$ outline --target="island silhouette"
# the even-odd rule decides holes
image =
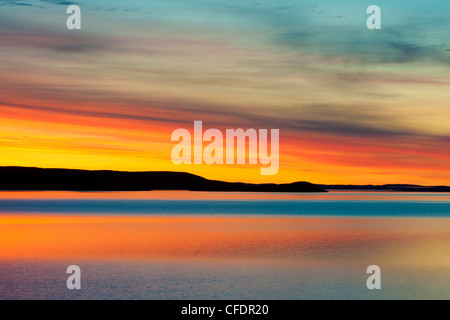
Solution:
[[[241,192],[327,192],[331,190],[352,191],[350,190],[367,191],[404,192],[450,192],[450,186],[427,186],[407,184],[361,185],[338,185],[314,184],[303,181],[281,184],[268,183],[258,184],[239,182],[230,182],[207,179],[194,174],[183,172],[159,171],[129,172],[123,171],[101,170],[55,169],[10,166],[6,167],[0,166],[0,190],[8,191],[132,191],[171,190],[204,191]]]
[[[257,184],[237,182],[230,182],[211,180],[193,174],[182,172],[159,171],[137,172],[132,172],[101,170],[96,171],[69,169],[48,169],[29,167],[0,167],[0,190],[17,191],[35,191],[39,190],[46,191],[138,191],[165,190],[211,191],[244,192],[327,192],[326,190],[308,182],[302,181],[284,184]]]

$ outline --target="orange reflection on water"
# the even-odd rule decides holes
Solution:
[[[361,261],[368,258],[377,262],[420,264],[437,264],[441,267],[450,266],[450,219],[400,218],[335,218],[275,217],[239,217],[231,216],[221,217],[175,216],[96,216],[0,215],[0,259],[122,259],[120,260],[159,258],[213,258],[260,259],[309,261],[316,260],[347,261]]]
[[[393,200],[397,201],[401,200],[414,201],[450,201],[450,193],[431,193],[425,192],[421,193],[403,192],[399,193],[391,192],[341,191],[331,191],[327,193],[285,193],[263,192],[204,192],[182,191],[138,191],[94,192],[58,191],[0,191],[0,199],[49,199],[53,200],[58,199],[114,199],[163,200],[380,200],[384,201]]]

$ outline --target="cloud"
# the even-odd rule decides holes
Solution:
[[[94,33],[84,32],[68,32],[64,22],[64,13],[61,17],[50,16],[43,18],[39,15],[37,19],[27,19],[22,15],[13,15],[6,12],[0,12],[0,47],[10,50],[16,49],[19,50],[26,48],[30,50],[49,50],[58,53],[70,54],[71,53],[81,53],[96,52],[112,50],[113,44],[112,37],[107,35],[98,35]]]
[[[78,1],[74,1],[54,0],[20,0],[22,1],[14,0],[4,0],[0,2],[0,6],[24,6],[40,8],[45,8],[45,4],[64,5],[68,6],[69,5],[78,5],[82,4]]]
[[[151,116],[147,116],[142,114],[138,114],[134,115],[129,113],[111,112],[103,111],[98,108],[94,111],[95,108],[91,108],[94,110],[89,110],[73,107],[48,107],[36,105],[31,105],[17,104],[6,102],[0,102],[0,106],[1,105],[28,110],[32,110],[50,112],[69,115],[91,117],[95,118],[114,119],[131,120],[142,121],[161,122],[178,123],[179,121],[173,119]]]
[[[276,44],[295,50],[301,51],[305,53],[322,55],[337,58],[342,58],[349,62],[362,64],[397,63],[404,63],[422,61],[429,59],[441,63],[450,64],[449,56],[440,45],[440,41],[422,40],[429,38],[427,35],[411,37],[409,33],[397,31],[389,31],[381,30],[369,33],[365,30],[349,28],[338,28],[319,27],[308,30],[283,32],[274,36]]]
[[[399,119],[388,113],[384,113],[379,109],[375,112],[376,108],[374,106],[350,105],[334,104],[336,105],[317,104],[312,105],[305,105],[300,107],[298,113],[298,118],[293,120],[288,120],[289,125],[297,130],[301,130],[330,133],[336,135],[359,136],[387,136],[411,134],[410,129],[403,127],[399,124]]]
[[[98,52],[110,50],[112,46],[111,43],[102,37],[98,37],[91,35],[79,35],[71,34],[69,35],[62,33],[38,31],[20,33],[22,32],[9,33],[0,33],[0,43],[2,47],[17,48],[26,48],[38,50],[45,50],[45,49],[66,54],[75,53],[81,53]]]
[[[0,2],[0,6],[33,6],[33,4],[28,1],[20,1],[8,0],[4,0]]]
[[[279,6],[287,7],[286,1],[275,4],[265,1],[262,6],[244,5],[241,1],[213,2],[209,1],[182,1],[181,8],[188,5],[192,12],[198,7],[198,16],[187,16],[186,34],[182,29],[169,35],[150,29],[148,36],[107,35],[100,37],[91,32],[81,34],[49,31],[44,29],[20,28],[16,25],[10,34],[0,33],[1,47],[31,48],[37,50],[47,49],[55,53],[55,58],[64,58],[66,54],[75,53],[110,52],[103,61],[82,59],[72,61],[73,90],[66,78],[48,89],[40,82],[33,83],[36,95],[41,94],[54,101],[65,97],[70,100],[77,96],[85,100],[108,96],[111,103],[121,94],[131,96],[135,87],[145,88],[145,82],[158,84],[154,92],[141,91],[141,100],[129,98],[130,105],[152,105],[148,111],[160,108],[182,113],[190,122],[201,117],[216,118],[218,124],[285,128],[291,130],[326,133],[340,135],[383,136],[415,133],[413,129],[398,125],[401,121],[376,102],[369,108],[349,103],[345,96],[361,98],[363,94],[399,99],[397,91],[384,90],[380,85],[411,84],[440,84],[440,79],[393,71],[372,72],[367,68],[374,64],[404,64],[430,60],[441,63],[449,63],[446,42],[439,36],[435,39],[429,37],[436,26],[430,21],[420,27],[401,25],[373,32],[352,23],[347,24],[347,19],[335,19],[326,23],[313,17],[316,13],[306,13],[301,10],[305,5],[290,3],[289,10],[279,10]],[[202,23],[216,18],[205,14],[212,12],[230,19],[218,20],[221,27],[227,30],[225,42],[229,47],[205,41],[212,38],[221,44],[221,34],[215,34]],[[264,105],[266,97],[289,96],[282,110],[279,105],[260,107],[248,107],[247,94],[255,102],[258,94]],[[309,90],[329,89],[330,96],[336,95],[336,103],[322,102],[310,103]],[[212,101],[208,90],[218,90],[218,96],[233,95],[244,98],[242,105]],[[86,116],[127,118],[126,111],[122,114],[101,110],[97,113],[89,112]],[[76,82],[84,77],[99,79],[99,86],[91,89]],[[127,116],[133,119],[170,121],[163,117],[150,117],[143,110],[142,114]],[[171,17],[161,16],[162,28],[173,27]],[[152,95],[166,95],[166,101],[152,101]],[[60,4],[66,2],[49,0],[26,2]],[[178,3],[167,9],[163,3],[160,10],[179,10]],[[177,87],[193,91],[183,97],[184,92],[178,95]],[[257,41],[249,44],[239,41],[246,38]],[[300,102],[297,111],[292,108],[297,98]],[[256,51],[259,45],[270,53]],[[173,122],[185,122],[180,118],[174,117]],[[123,51],[113,50],[116,43]],[[244,30],[239,34],[234,34],[236,30]],[[156,92],[161,87],[164,93]],[[378,82],[367,85],[368,81]],[[118,84],[126,84],[118,89]],[[192,99],[195,93],[198,99]]]
[[[80,5],[82,4],[78,1],[71,1],[53,0],[39,0],[40,2],[51,3],[49,4],[66,5]]]
[[[183,119],[186,119],[188,123],[194,120],[205,119],[208,126],[230,127],[231,123],[234,127],[253,128],[275,128],[293,133],[300,134],[306,132],[325,134],[342,137],[346,136],[373,137],[405,136],[421,134],[415,129],[402,124],[402,119],[390,112],[380,110],[380,108],[372,105],[328,104],[308,104],[282,110],[266,110],[258,108],[251,109],[228,105],[196,103],[180,102],[176,103],[167,103],[171,110],[177,110],[183,114]]]

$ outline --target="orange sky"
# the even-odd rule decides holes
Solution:
[[[105,169],[135,171],[168,170],[189,172],[213,179],[250,182],[290,182],[303,180],[318,183],[366,184],[407,183],[430,185],[450,184],[450,134],[450,70],[447,28],[426,20],[422,22],[414,37],[404,32],[403,19],[387,21],[383,32],[372,33],[359,26],[359,19],[351,7],[345,9],[346,19],[333,19],[334,4],[320,9],[327,17],[326,24],[316,12],[291,3],[292,9],[282,11],[265,4],[256,9],[239,2],[240,12],[193,2],[169,5],[161,0],[152,4],[158,19],[145,15],[146,3],[135,1],[141,7],[130,13],[123,3],[113,10],[86,5],[82,31],[70,31],[60,26],[60,8],[53,4],[42,4],[46,7],[4,5],[0,18],[4,22],[0,39],[0,165],[55,168]],[[260,165],[173,165],[171,158],[171,133],[180,127],[193,131],[193,121],[203,121],[203,129],[280,129],[280,169],[275,176],[260,176]]]
[[[127,120],[85,115],[67,114],[51,110],[25,110],[3,104],[1,121],[0,156],[3,165],[34,166],[52,168],[58,167],[71,168],[124,170],[135,171],[158,170],[189,171],[209,178],[233,181],[285,182],[304,180],[320,183],[403,183],[446,184],[450,175],[447,164],[450,160],[450,152],[442,147],[442,143],[431,137],[388,137],[384,139],[353,136],[343,137],[336,143],[336,137],[328,133],[313,134],[305,131],[302,136],[293,130],[285,130],[280,132],[280,170],[276,176],[260,176],[260,165],[243,165],[239,166],[221,165],[174,165],[170,157],[172,149],[176,143],[170,141],[171,131],[179,127],[174,124],[156,121]],[[186,123],[185,128],[193,132],[193,124]],[[204,129],[209,128],[205,122]]]

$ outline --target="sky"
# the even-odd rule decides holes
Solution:
[[[135,171],[165,170],[189,172],[213,179],[250,182],[294,182],[366,184],[407,183],[429,185],[450,185],[450,38],[450,1],[376,1],[348,0],[332,1],[184,0],[116,1],[0,0],[0,165],[54,168],[105,169]],[[201,120],[204,128],[280,129],[280,169],[275,176],[260,176],[260,165],[175,165],[171,159],[171,133],[180,127],[193,131],[193,122]],[[82,30],[68,30],[66,9],[71,3],[81,7]],[[374,4],[381,8],[381,30],[370,30],[366,27],[367,7]]]

